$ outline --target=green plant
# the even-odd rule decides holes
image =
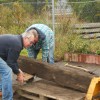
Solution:
[[[9,7],[1,5],[0,8],[0,25],[1,27],[7,29],[5,30],[9,29],[10,26],[14,24],[13,23],[12,11]]]
[[[79,34],[76,34],[72,32],[72,28],[71,28],[73,24],[78,23],[79,23],[79,21],[76,15],[74,13],[73,15],[69,17],[70,16],[64,15],[56,16],[56,21],[59,23],[54,27],[56,28],[55,37],[55,59],[63,59],[63,56],[65,52],[80,53],[85,53],[100,54],[100,40],[86,40],[81,38]],[[0,24],[0,34],[11,33],[16,34],[20,34],[25,31],[25,29],[34,23],[42,23],[46,24],[51,27],[52,27],[51,20],[51,16],[48,16],[48,9],[47,12],[45,7],[43,7],[42,12],[41,14],[34,14],[34,10],[32,6],[30,5],[26,5],[20,4],[17,2],[15,2],[8,6],[9,5],[0,5],[0,12],[1,10],[0,19],[1,17]],[[24,49],[21,53],[21,55],[26,55],[27,57],[27,51],[25,50]],[[39,59],[41,56],[41,51],[39,54]]]
[[[98,55],[100,55],[100,50],[97,50],[96,53]]]
[[[27,50],[25,49],[23,49],[20,54],[21,55],[28,56]]]
[[[79,15],[79,19],[82,20],[89,22],[99,22],[100,20],[100,13],[99,15],[100,5],[99,7],[100,3],[99,1],[91,0],[89,0],[94,2],[90,2],[87,0],[68,0],[70,3],[70,4],[72,7],[74,11],[74,14],[75,12],[78,17]],[[72,2],[77,2],[75,3],[71,3]]]

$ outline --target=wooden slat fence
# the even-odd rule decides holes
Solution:
[[[82,24],[75,24],[73,27],[73,33],[77,33],[81,34],[83,38],[87,38],[92,39],[100,38],[100,23],[84,23]]]

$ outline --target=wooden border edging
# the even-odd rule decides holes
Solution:
[[[100,62],[100,55],[86,54],[79,54],[69,53],[65,53],[64,58],[65,61],[80,62],[83,63],[94,64],[98,64],[99,66]]]

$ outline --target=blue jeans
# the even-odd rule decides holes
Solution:
[[[32,46],[27,49],[28,53],[28,56],[32,58],[36,59],[38,54],[40,50],[36,50],[35,51],[34,46]],[[54,64],[54,46],[51,46],[49,50],[49,53],[47,58],[47,62],[51,64]]]
[[[28,56],[32,58],[36,59],[38,54],[40,50],[36,50],[35,51],[34,46],[32,46],[27,49],[28,53]]]
[[[48,63],[53,64],[54,64],[54,46],[51,46],[49,50],[49,54],[47,60]]]
[[[0,80],[1,78],[0,83],[0,89],[2,89],[2,100],[13,100],[13,96],[12,83],[12,70],[2,58],[0,58],[0,76],[1,76]]]

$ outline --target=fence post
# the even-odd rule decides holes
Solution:
[[[54,5],[54,0],[52,0],[52,20],[53,30],[55,34],[55,18]]]

